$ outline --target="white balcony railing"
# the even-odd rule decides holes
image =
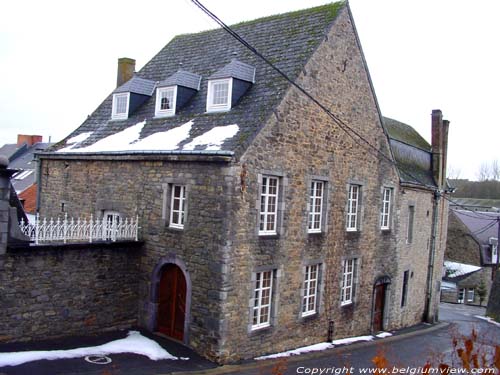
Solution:
[[[40,218],[37,213],[34,222],[27,222],[21,221],[20,226],[21,231],[31,239],[36,244],[52,242],[63,242],[61,243],[74,242],[112,241],[123,240],[138,240],[138,232],[139,228],[138,221],[138,217],[130,219],[124,219],[108,221],[104,219],[94,219],[91,215],[90,219],[68,219],[66,214],[63,219],[59,218],[55,219]]]

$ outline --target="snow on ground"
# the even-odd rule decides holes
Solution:
[[[256,360],[261,360],[292,356],[310,352],[321,351],[333,348],[338,345],[346,345],[351,344],[357,342],[367,341],[371,341],[375,338],[371,334],[366,336],[353,337],[336,340],[329,342],[321,343],[299,348],[283,352],[254,358]],[[392,334],[387,332],[382,332],[375,337],[382,338],[392,336]]]
[[[238,125],[229,125],[223,126],[215,127],[201,135],[195,138],[189,143],[184,146],[182,150],[194,150],[196,146],[206,145],[206,150],[220,150],[222,143],[227,139],[234,137],[239,130]]]
[[[382,332],[378,334],[377,333],[376,337],[381,338],[389,337],[393,335],[392,334],[388,332]]]
[[[498,327],[500,327],[500,323],[496,321],[489,317],[477,315],[475,315],[475,317],[480,319],[485,320],[490,323],[496,325]]]
[[[181,142],[189,138],[190,132],[194,121],[190,121],[180,126],[161,132],[155,133],[143,139],[138,139],[146,121],[142,121],[119,132],[111,135],[100,140],[89,146],[78,148],[79,144],[89,137],[93,133],[83,133],[68,140],[65,148],[58,150],[58,152],[107,152],[130,151],[149,151],[178,150]],[[195,138],[189,143],[183,147],[183,150],[194,150],[196,146],[206,146],[205,150],[220,150],[224,141],[235,136],[239,130],[238,125],[227,125],[214,128]]]
[[[476,266],[472,265],[454,262],[449,261],[445,261],[444,264],[447,274],[445,275],[449,278],[451,278],[468,274],[479,270],[481,267]]]
[[[137,331],[129,331],[126,338],[117,340],[98,346],[64,350],[38,351],[13,352],[9,353],[0,353],[0,367],[9,366],[16,366],[28,362],[39,360],[51,360],[77,358],[93,355],[105,355],[123,353],[132,353],[146,356],[155,361],[167,359],[173,360],[182,359],[171,355],[156,342],[143,336]]]

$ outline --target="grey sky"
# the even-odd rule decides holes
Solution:
[[[52,0],[39,1],[28,0],[20,2],[3,2],[0,17],[0,68],[3,73],[0,95],[0,144],[15,142],[18,133],[43,135],[45,142],[50,135],[53,141],[60,140],[77,127],[115,87],[117,57],[135,57],[138,70],[175,35],[215,28],[214,24],[187,0],[148,0],[141,2],[126,0],[72,2]],[[462,0],[351,0],[350,4],[383,115],[413,125],[428,141],[430,137],[430,114],[433,109],[441,109],[446,119],[450,119],[450,165],[461,170],[461,177],[475,178],[481,162],[500,158],[500,128],[495,112],[500,84],[498,38],[500,34],[500,24],[496,19],[500,13],[500,2],[493,0],[466,1]],[[327,3],[323,0],[201,0],[204,4],[228,24]]]

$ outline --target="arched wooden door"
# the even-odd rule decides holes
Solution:
[[[391,281],[390,277],[384,276],[379,278],[376,282],[374,286],[374,298],[373,305],[372,324],[372,328],[373,332],[378,332],[384,330],[384,320],[386,300],[386,293]]]
[[[184,326],[186,315],[186,281],[182,271],[176,264],[169,264],[163,267],[159,286],[158,301],[157,327],[158,331],[168,336],[182,341],[184,337]]]

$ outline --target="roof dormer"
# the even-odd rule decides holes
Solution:
[[[113,95],[112,113],[111,118],[116,120],[121,119],[127,119],[129,115],[139,108],[145,101],[151,97],[154,91],[156,83],[153,81],[134,76],[128,81],[114,90]]]
[[[185,71],[180,70],[157,84],[156,97],[155,116],[159,117],[164,116],[169,116],[173,115],[189,101],[200,89],[201,77],[199,75]]]
[[[249,65],[234,59],[231,62],[209,77],[207,97],[207,104],[206,108],[207,112],[227,111],[233,107],[251,86],[255,81],[255,68]]]

